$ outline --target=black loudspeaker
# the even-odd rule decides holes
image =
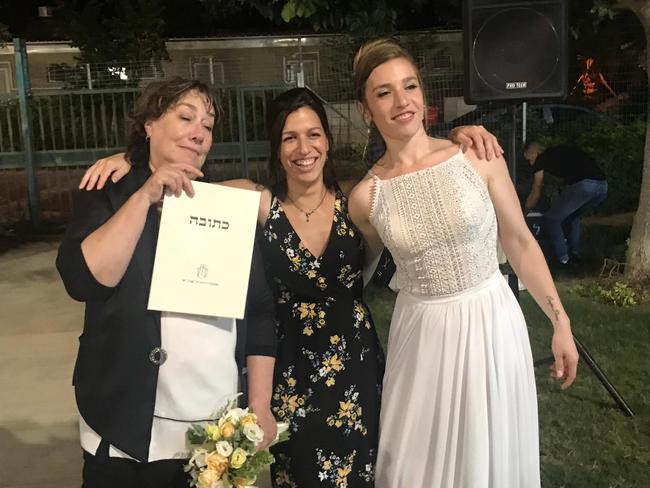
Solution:
[[[463,0],[463,33],[465,72],[464,99],[471,104],[494,100],[567,97],[567,45],[568,17],[566,0],[532,0],[528,1],[488,0]]]

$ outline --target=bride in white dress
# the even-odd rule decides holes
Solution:
[[[496,253],[498,237],[514,270],[551,321],[554,330],[552,344],[554,357],[553,376],[561,380],[564,389],[575,379],[578,357],[568,320],[539,247],[527,228],[504,160],[480,161],[471,149],[464,152],[450,142],[427,137],[423,123],[425,102],[419,75],[411,57],[395,41],[385,39],[367,43],[356,55],[353,76],[361,110],[368,123],[375,123],[388,148],[366,177],[353,191],[349,203],[351,217],[366,239],[370,259],[385,245],[391,251],[397,267],[396,278],[399,291],[391,323],[380,422],[380,438],[376,475],[376,488],[536,488],[540,487],[537,407],[534,374],[526,324],[518,304],[499,271]]]

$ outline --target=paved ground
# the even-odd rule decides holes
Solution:
[[[78,442],[77,415],[71,384],[71,376],[77,348],[77,338],[82,327],[83,306],[71,300],[65,292],[54,266],[57,245],[50,243],[35,243],[0,254],[0,488],[67,488],[80,486],[80,450]],[[259,480],[259,488],[269,488],[268,480]]]

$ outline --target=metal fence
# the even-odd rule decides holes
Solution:
[[[218,93],[225,115],[215,129],[213,146],[205,170],[207,179],[214,180],[246,176],[264,183],[268,177],[266,165],[268,153],[265,116],[267,104],[275,95],[291,86],[304,85],[313,89],[325,102],[335,142],[331,155],[343,176],[358,174],[365,167],[361,157],[368,136],[354,97],[351,76],[352,57],[360,41],[343,36],[329,36],[317,39],[298,37],[275,42],[261,40],[259,50],[241,49],[242,53],[204,50],[190,56],[170,50],[171,61],[161,65],[134,66],[128,63],[92,65],[48,67],[46,79],[55,81],[56,89],[33,89],[26,98],[31,113],[28,133],[17,96],[0,96],[0,224],[30,218],[30,181],[39,200],[36,212],[45,220],[65,220],[72,207],[77,184],[86,166],[98,158],[122,150],[127,116],[144,86],[151,81],[176,76],[201,79],[211,84]],[[524,139],[538,136],[576,139],[603,125],[634,124],[646,118],[648,86],[643,83],[645,73],[621,71],[607,78],[621,96],[584,97],[578,85],[569,101],[521,104],[489,103],[477,107],[465,105],[463,98],[462,41],[460,32],[404,34],[401,40],[413,55],[420,69],[427,99],[427,115],[432,133],[444,136],[453,125],[481,124],[496,134],[509,153],[515,175],[524,182],[527,168],[519,157]],[[31,172],[27,164],[28,144],[33,152]],[[34,81],[43,76],[34,70],[30,75]]]

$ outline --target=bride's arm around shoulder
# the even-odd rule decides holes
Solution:
[[[553,367],[554,377],[562,381],[562,388],[567,388],[576,378],[578,355],[573,339],[569,317],[564,310],[541,249],[526,224],[516,192],[505,161],[501,156],[489,162],[480,161],[471,148],[466,154],[470,162],[476,170],[486,181],[491,200],[494,207],[498,224],[498,232],[500,241],[511,266],[550,321],[554,330],[552,342],[552,349],[555,361]]]
[[[366,245],[366,262],[372,262],[381,252],[383,248],[383,244],[375,228],[370,222],[370,216],[373,209],[373,200],[375,188],[375,183],[374,178],[368,175],[355,186],[350,193],[348,201],[349,214],[352,221],[362,234]]]

